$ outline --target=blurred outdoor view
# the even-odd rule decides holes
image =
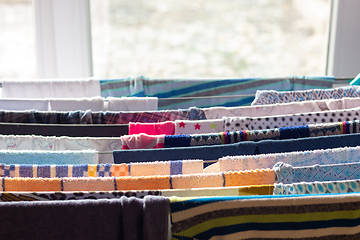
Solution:
[[[90,0],[91,6],[93,57],[94,74],[99,77],[114,78],[141,75],[148,77],[179,78],[225,77],[227,78],[296,75],[325,75],[330,14],[330,0],[173,0],[154,0],[150,1],[142,0]]]
[[[330,0],[172,0],[90,0],[93,61],[94,76],[101,78],[121,78],[139,75],[154,78],[202,78],[206,77],[217,78],[259,77],[293,75],[325,75],[330,14]],[[31,0],[0,0],[0,78],[32,78],[37,77],[34,12]]]

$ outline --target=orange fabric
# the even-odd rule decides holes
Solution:
[[[129,168],[127,164],[123,163],[124,164],[115,164],[111,165],[111,176],[116,177],[125,176],[129,176]]]
[[[117,188],[117,190],[151,190],[166,189],[170,189],[170,176],[146,176],[144,177],[122,177],[116,178]]]
[[[61,191],[61,179],[59,178],[23,178],[18,177],[14,178],[5,178],[5,191],[22,191],[31,192],[38,191],[36,192],[45,191]]]
[[[98,177],[84,178],[80,177],[82,178],[63,178],[63,185],[64,191],[114,191],[115,189],[115,185],[114,178],[110,177]]]
[[[178,175],[173,175],[172,178],[172,188],[175,189],[180,189],[199,188],[206,188],[219,187],[223,187],[224,180],[223,177],[222,173],[210,173],[208,174],[200,174]]]
[[[270,169],[255,169],[257,170],[243,171],[225,172],[225,187],[236,186],[261,185],[268,184],[274,184],[275,182],[275,171]]]

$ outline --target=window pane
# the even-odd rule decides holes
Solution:
[[[20,78],[36,78],[37,76],[36,64],[35,33],[35,25],[34,12],[31,0],[0,0],[0,69],[0,78],[9,78],[13,79]]]
[[[325,75],[330,14],[330,0],[181,0],[155,0],[151,1],[139,0],[91,0],[91,10],[93,53],[94,75],[103,78],[115,78],[142,75],[148,77],[175,78],[228,77],[251,77],[295,75]]]

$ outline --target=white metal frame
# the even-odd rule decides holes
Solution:
[[[343,77],[354,78],[360,71],[360,48],[359,44],[360,34],[360,16],[359,12],[360,8],[360,0],[333,0],[332,5],[332,14],[330,31],[327,68],[327,75],[332,75],[338,77]]]
[[[36,20],[37,52],[38,66],[38,74],[40,78],[73,78],[92,77],[92,71],[91,37],[90,22],[89,0],[34,0],[34,4]]]

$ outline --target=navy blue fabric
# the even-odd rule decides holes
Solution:
[[[255,154],[256,142],[241,142],[240,143],[221,145],[196,146],[190,147],[165,148],[159,149],[148,149],[126,150],[117,150],[113,151],[114,163],[118,164],[122,163],[141,162],[163,161],[180,160],[198,159],[207,160],[216,160],[219,158],[230,155],[251,155]],[[210,164],[204,164],[205,167]]]
[[[191,138],[190,135],[166,135],[165,137],[164,144],[164,148],[179,147],[189,147],[190,145]]]
[[[310,136],[310,132],[308,124],[304,126],[288,127],[283,127],[279,128],[280,134],[280,139],[291,139],[308,137]]]
[[[256,153],[257,154],[279,153],[283,152],[302,151],[310,150],[325,149],[343,147],[354,147],[360,145],[360,133],[353,133],[355,134],[343,135],[324,136],[318,137],[312,137],[295,139],[275,140],[264,140],[257,142]]]

